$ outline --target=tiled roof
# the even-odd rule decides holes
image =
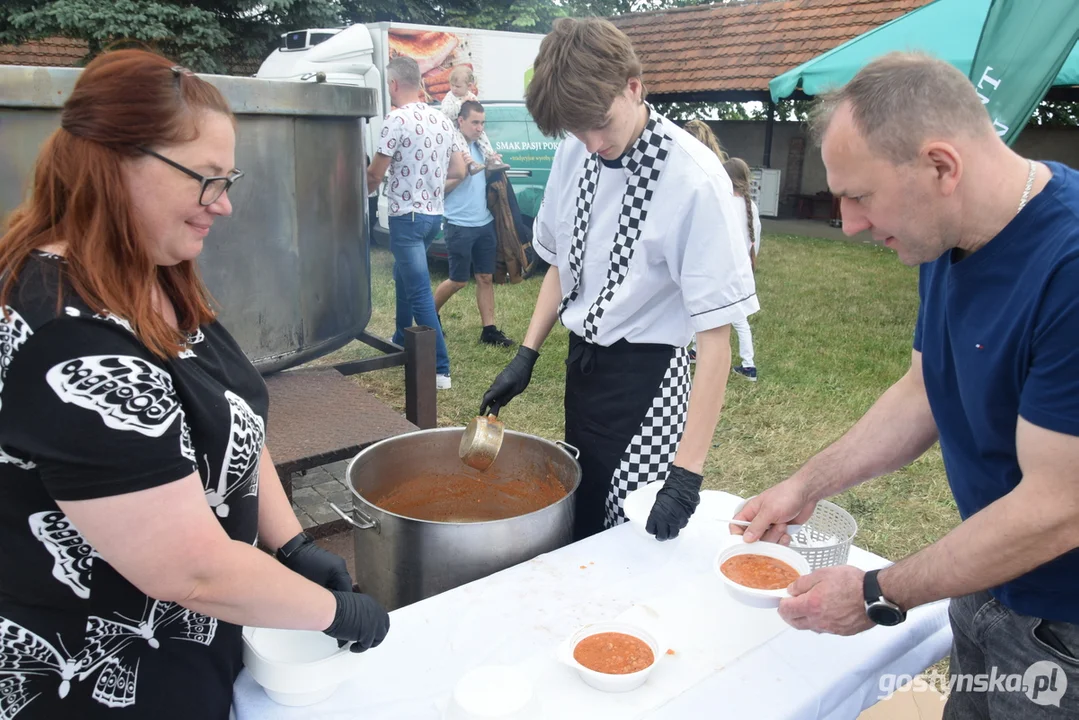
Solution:
[[[82,40],[55,37],[18,45],[0,45],[0,65],[16,65],[62,67],[79,67],[89,52],[88,43]],[[263,58],[247,58],[241,55],[226,54],[223,60],[228,75],[254,76],[261,64]]]
[[[696,6],[645,13],[624,14],[609,19],[630,37],[644,66],[644,79],[650,95],[720,91],[767,91],[771,79],[861,34],[926,4],[931,0],[760,0]]]
[[[0,45],[0,65],[19,65],[65,67],[78,66],[88,52],[88,45],[85,41],[63,38],[48,38],[43,40],[17,45]]]

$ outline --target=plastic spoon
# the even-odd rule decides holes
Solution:
[[[744,527],[749,527],[752,523],[749,521],[742,521],[730,519],[717,519],[716,522]],[[793,537],[798,534],[802,529],[804,525],[796,524],[788,524],[786,533]]]

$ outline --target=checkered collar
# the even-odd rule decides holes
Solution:
[[[642,167],[651,167],[664,135],[663,126],[664,119],[651,105],[646,103],[649,113],[649,117],[641,134],[628,151],[619,158],[627,177],[638,173]]]

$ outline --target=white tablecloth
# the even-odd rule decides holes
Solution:
[[[343,720],[347,718],[437,720],[456,681],[473,666],[493,664],[532,665],[583,624],[613,619],[638,603],[646,603],[697,580],[709,588],[712,561],[727,529],[700,512],[677,540],[661,544],[628,523],[504,571],[391,613],[391,631],[382,646],[357,657],[355,676],[326,701],[309,707],[291,708],[274,704],[245,670],[238,679],[233,693],[237,720]],[[880,698],[881,674],[916,674],[946,655],[952,641],[945,602],[913,610],[906,622],[894,628],[879,627],[846,639],[788,628],[763,634],[769,639],[715,670],[660,706],[634,716],[670,720],[703,717],[750,717],[768,719],[853,718]],[[865,569],[884,566],[886,560],[853,547],[848,562]],[[739,499],[724,493],[718,505],[720,514]],[[754,609],[756,613],[775,614],[775,610]],[[633,716],[620,712],[618,720]],[[773,623],[771,614],[761,622]]]

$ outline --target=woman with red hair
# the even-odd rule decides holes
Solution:
[[[268,394],[260,376],[215,317],[195,261],[215,220],[231,213],[228,191],[244,174],[234,167],[234,120],[218,89],[162,57],[132,49],[101,55],[86,67],[62,111],[61,126],[41,147],[29,199],[12,214],[0,243],[0,545],[0,714],[5,718],[227,718],[234,681],[242,665],[241,625],[323,631],[359,651],[378,645],[388,630],[388,614],[372,598],[354,591],[343,559],[318,548],[298,525],[264,444]],[[276,551],[277,560],[256,548],[257,541]]]

